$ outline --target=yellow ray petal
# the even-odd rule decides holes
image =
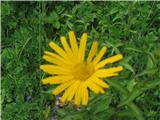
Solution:
[[[68,61],[58,55],[54,53],[47,51],[45,51],[44,54],[48,55],[61,61],[67,64],[71,64],[69,65],[73,64],[70,62],[66,62]]]
[[[83,61],[85,56],[86,45],[87,41],[87,33],[83,33],[83,34],[80,41],[79,54],[80,61]]]
[[[57,44],[56,45],[53,41],[49,43],[49,45],[56,53],[57,51],[57,55],[58,54],[63,57],[63,58],[68,59],[67,55],[62,48],[60,48]]]
[[[85,82],[81,81],[78,88],[77,89],[77,93],[76,91],[74,103],[78,106],[80,105],[82,99],[82,95],[81,97],[82,93],[81,95],[82,86],[84,83]]]
[[[122,59],[124,57],[120,54],[113,56],[105,59],[102,61],[98,63],[97,64],[95,68],[96,69],[98,69],[106,65],[107,64],[116,62]]]
[[[73,90],[74,86],[74,84],[71,85],[71,86],[67,88],[67,89],[63,95],[61,99],[61,102],[65,102],[66,101],[68,96],[69,96],[71,91]]]
[[[96,71],[94,75],[101,78],[109,77],[119,75],[115,72],[119,72],[123,70],[123,67],[121,66],[117,67],[114,67],[106,69],[101,69]]]
[[[82,93],[82,105],[87,105],[88,103],[88,92],[87,88],[85,84],[83,84]]]
[[[73,31],[71,31],[69,32],[70,44],[74,55],[76,56],[78,52],[78,46],[77,41],[75,35]]]
[[[92,81],[92,80],[88,79],[86,82],[87,87],[91,90],[97,94],[101,91],[100,90],[99,88],[101,88]]]
[[[45,72],[46,72],[50,74],[63,74],[61,75],[71,74],[71,71],[67,69],[65,69],[59,66],[55,65],[41,65],[40,68],[42,70]]]
[[[61,42],[65,51],[66,51],[67,55],[70,59],[73,63],[74,61],[73,60],[74,58],[73,53],[67,42],[66,38],[62,36],[61,38]]]
[[[95,83],[100,86],[104,88],[109,88],[109,85],[102,80],[95,76],[92,76],[90,79]]]
[[[105,93],[103,88],[102,88],[98,86],[100,90],[100,93],[104,94]]]
[[[67,92],[71,89],[68,89],[72,86],[70,86],[64,93],[60,100],[61,100],[62,103],[65,103],[66,101],[66,99],[69,94],[69,92]]]
[[[65,37],[63,35],[60,39],[64,49],[68,54],[72,54],[71,48],[69,46]]]
[[[93,61],[94,64],[97,64],[101,59],[105,53],[107,49],[106,47],[103,47],[98,54]]]
[[[69,96],[68,96],[67,100],[70,101],[72,100],[74,96],[77,91],[77,89],[80,83],[80,80],[78,80],[74,83],[73,87],[72,91],[71,91]]]
[[[87,105],[88,103],[89,96],[88,95],[88,91],[89,90],[85,89],[84,94],[84,100],[82,102],[83,105]]]
[[[45,84],[58,84],[63,83],[69,80],[73,79],[73,76],[50,76],[52,77],[48,77],[42,80],[42,83]]]
[[[49,62],[54,64],[57,65],[62,66],[60,67],[70,68],[70,65],[67,64],[62,61],[55,58],[47,55],[43,55],[43,57],[42,58]]]
[[[100,90],[99,91],[98,93],[102,93],[103,94],[104,93],[104,89],[98,85],[96,84],[95,83],[96,87]],[[93,83],[94,83],[94,82],[93,81]]]
[[[93,42],[92,46],[87,59],[87,63],[90,63],[91,62],[93,58],[96,53],[98,45],[98,42],[96,41],[94,42]]]
[[[75,82],[75,80],[71,80],[67,82],[60,85],[56,88],[54,89],[52,93],[55,95],[57,95],[61,93],[62,92],[71,85]]]

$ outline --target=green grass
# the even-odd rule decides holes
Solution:
[[[64,120],[136,120],[159,120],[160,118],[160,36],[160,2],[35,2],[2,2],[1,5],[1,69],[2,73],[1,78],[1,89],[2,93],[1,97],[2,109],[2,120],[47,120],[51,119]],[[90,101],[88,106],[77,108],[73,105],[68,105],[64,107],[57,104],[59,98],[50,94],[54,86],[43,86],[40,81],[47,75],[39,70],[39,65],[45,62],[41,58],[44,50],[51,50],[48,45],[49,41],[54,40],[59,44],[59,38],[62,34],[68,37],[67,31],[74,30],[79,39],[83,32],[88,32],[88,44],[87,49],[89,49],[91,44],[94,40],[98,40],[101,46],[108,46],[108,52],[104,55],[107,57],[121,52],[124,56],[124,59],[118,63],[124,66],[124,71],[117,77],[105,80],[112,86],[104,95],[96,95],[91,93]]]

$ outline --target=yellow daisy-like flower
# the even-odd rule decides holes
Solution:
[[[57,95],[63,92],[64,92],[61,98],[61,102],[71,101],[73,98],[75,104],[78,105],[82,104],[83,105],[87,105],[89,97],[89,89],[95,93],[104,93],[104,88],[109,88],[109,85],[102,80],[104,78],[115,76],[117,76],[119,72],[123,70],[122,66],[107,68],[102,68],[107,64],[108,64],[116,62],[122,59],[123,58],[121,54],[116,55],[105,59],[101,61],[101,60],[107,49],[108,48],[104,47],[100,50],[98,54],[96,56],[96,52],[98,47],[98,42],[94,41],[92,45],[87,58],[85,60],[85,54],[87,39],[87,33],[83,33],[83,34],[80,40],[80,45],[78,46],[76,38],[73,31],[69,31],[70,46],[68,43],[65,37],[63,36],[60,38],[63,48],[60,47],[56,44],[53,41],[49,43],[49,46],[55,51],[54,53],[46,51],[45,50],[45,54],[42,58],[49,62],[52,64],[45,64],[40,66],[40,69],[52,75],[52,76],[49,77],[42,80],[43,85],[44,84],[60,84],[53,90],[52,94]]]

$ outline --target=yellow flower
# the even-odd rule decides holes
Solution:
[[[60,47],[56,44],[53,41],[49,43],[49,45],[54,51],[54,53],[46,51],[45,50],[45,54],[42,58],[51,63],[51,64],[40,65],[40,69],[52,75],[52,76],[46,78],[42,80],[43,85],[44,84],[60,84],[53,90],[52,94],[57,95],[63,92],[64,92],[61,98],[62,103],[63,102],[70,101],[74,99],[74,103],[77,105],[87,105],[89,98],[89,89],[95,93],[104,93],[104,88],[109,88],[109,85],[102,80],[104,78],[115,76],[117,76],[119,72],[123,70],[122,66],[107,68],[102,68],[107,64],[108,64],[116,62],[122,59],[123,58],[121,54],[116,55],[105,59],[101,61],[101,60],[107,49],[108,48],[104,47],[100,50],[98,54],[96,56],[96,52],[98,47],[98,42],[94,41],[92,45],[87,58],[85,59],[86,48],[87,38],[87,33],[83,33],[83,34],[80,40],[80,45],[78,46],[76,38],[73,31],[70,31],[69,34],[70,41],[70,45],[68,44],[66,39],[64,36],[60,38],[63,48]]]

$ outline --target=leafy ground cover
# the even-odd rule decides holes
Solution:
[[[1,87],[2,119],[7,120],[89,120],[136,120],[134,119],[143,120],[160,120],[160,36],[160,2],[77,2],[39,2],[31,1],[29,2],[1,2],[1,73]],[[105,94],[101,95],[96,95],[91,93],[90,101],[88,106],[78,108],[71,104],[63,106],[58,102],[58,96],[55,97],[50,94],[54,86],[43,86],[40,81],[46,75],[39,70],[39,65],[44,62],[41,58],[44,50],[51,50],[48,46],[49,41],[53,40],[59,43],[59,37],[62,35],[68,36],[67,32],[73,29],[79,39],[83,32],[87,32],[89,37],[87,49],[89,49],[93,40],[98,40],[101,46],[108,46],[108,51],[105,56],[110,56],[120,52],[124,55],[124,59],[119,64],[123,65],[125,69],[118,77],[105,80],[111,85],[110,89],[107,89]]]

